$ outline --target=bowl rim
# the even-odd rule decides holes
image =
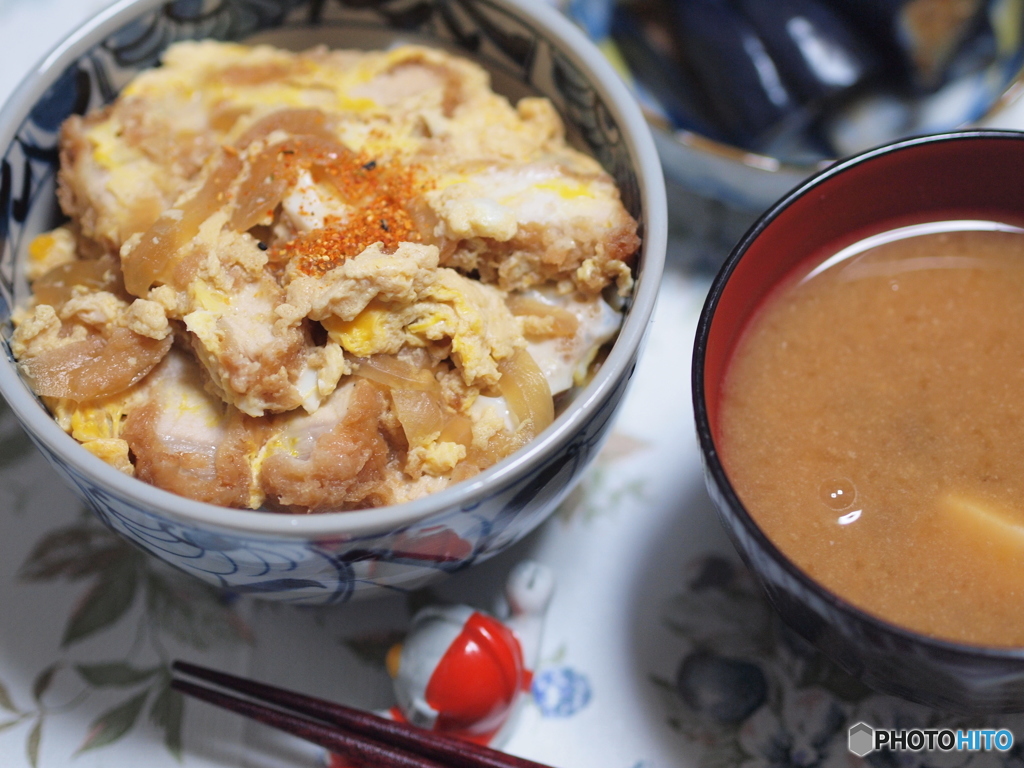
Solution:
[[[529,444],[473,478],[416,500],[375,509],[298,515],[222,507],[189,499],[129,477],[87,451],[60,427],[32,394],[11,361],[0,363],[0,392],[27,431],[46,448],[91,481],[110,488],[145,512],[164,516],[178,522],[250,536],[300,539],[366,535],[403,529],[434,515],[480,501],[491,489],[512,484],[559,450],[584,428],[602,403],[612,396],[621,379],[629,377],[654,309],[667,247],[667,210],[661,166],[650,130],[629,90],[604,57],[583,32],[553,8],[536,0],[487,0],[544,33],[587,78],[604,100],[624,137],[640,193],[643,233],[638,272],[630,310],[608,355],[593,379],[546,430]],[[132,20],[164,4],[165,0],[119,0],[75,29],[30,69],[0,110],[0,146],[6,151],[35,103],[63,71],[89,49]]]
[[[743,504],[731,483],[720,459],[713,438],[706,404],[705,365],[709,334],[719,302],[732,274],[754,240],[793,203],[846,170],[877,158],[924,145],[983,139],[1005,139],[1024,142],[1024,132],[1005,129],[970,128],[902,139],[879,146],[842,160],[810,177],[785,195],[758,218],[732,250],[713,281],[698,320],[691,366],[691,389],[698,442],[706,473],[724,499],[734,522],[724,521],[727,528],[736,523],[788,578],[795,580],[802,588],[834,609],[859,623],[874,627],[901,640],[930,648],[939,654],[980,657],[992,660],[1024,660],[1024,647],[976,645],[925,635],[872,614],[856,606],[812,578],[789,558],[761,529]]]

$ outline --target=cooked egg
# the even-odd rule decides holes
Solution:
[[[514,106],[490,89],[488,74],[476,64],[437,50],[410,45],[379,52],[313,50],[298,54],[272,48],[205,41],[173,44],[158,67],[141,73],[105,111],[64,125],[61,182],[71,224],[40,236],[29,247],[28,278],[35,280],[63,262],[102,254],[122,272],[101,290],[84,286],[19,312],[12,347],[23,364],[83,339],[99,350],[107,338],[130,336],[136,350],[161,340],[159,363],[128,389],[92,399],[52,401],[56,421],[101,459],[150,483],[209,503],[300,512],[360,508],[411,500],[481,471],[531,439],[553,418],[552,396],[584,381],[599,347],[615,334],[622,317],[599,296],[612,282],[628,292],[637,230],[611,179],[594,160],[567,146],[558,114],[546,99],[526,98]],[[516,295],[541,304],[536,317],[510,303]]]

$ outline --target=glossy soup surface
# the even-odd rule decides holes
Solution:
[[[945,222],[895,230],[844,251],[775,291],[748,326],[729,366],[720,410],[719,443],[724,466],[742,501],[766,533],[798,566],[836,593],[870,613],[921,633],[974,644],[1024,647],[1024,230],[988,222]]]

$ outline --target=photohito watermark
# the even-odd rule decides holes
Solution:
[[[994,750],[1005,752],[1014,745],[1014,735],[1007,729],[979,729],[963,730],[941,729],[878,729],[859,721],[849,729],[848,740],[849,751],[858,756],[863,757],[875,750],[886,749],[901,751],[990,751]]]

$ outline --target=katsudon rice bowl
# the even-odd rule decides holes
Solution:
[[[174,4],[131,2],[115,6],[64,43],[20,88],[0,116],[7,190],[20,189],[29,206],[5,192],[4,292],[9,363],[0,374],[0,388],[42,452],[106,523],[151,553],[223,587],[302,602],[333,602],[383,587],[407,588],[492,555],[522,537],[554,509],[599,447],[628,382],[651,310],[663,259],[665,216],[660,170],[643,119],[596,51],[556,13],[544,8],[485,2],[459,2],[457,18],[426,5],[397,32],[390,3],[356,9],[284,3],[275,12],[238,0],[190,17]]]

